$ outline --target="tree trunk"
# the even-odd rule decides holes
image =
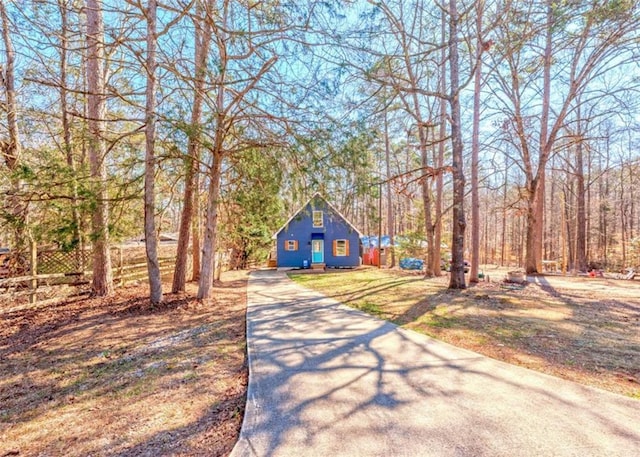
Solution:
[[[543,85],[540,136],[540,148],[537,174],[532,183],[529,196],[530,200],[528,223],[533,225],[527,228],[527,249],[525,263],[525,269],[528,275],[542,272],[542,253],[544,229],[544,213],[546,164],[553,146],[553,139],[548,135],[549,127],[551,84],[551,71],[553,52],[553,28],[554,22],[553,15],[552,0],[547,0],[547,7],[545,33],[545,48],[543,58]]]
[[[200,194],[201,184],[201,176],[198,172],[194,178],[194,185],[195,191],[193,194],[193,206],[192,237],[192,273],[191,280],[195,281],[199,280],[201,260],[201,228],[202,224],[201,215]]]
[[[113,294],[113,281],[111,261],[109,247],[109,219],[106,166],[106,151],[104,135],[105,99],[104,64],[104,29],[102,15],[102,0],[87,0],[86,14],[87,18],[87,76],[88,92],[87,103],[89,142],[88,151],[95,203],[95,208],[92,214],[93,266],[92,293],[98,296],[106,296]]]
[[[609,220],[608,213],[611,209],[609,205],[609,196],[610,192],[609,179],[609,175],[608,173],[604,175],[604,180],[600,180],[601,185],[600,192],[600,216],[601,224],[600,231],[601,235],[602,251],[601,255],[604,261],[605,266],[608,267],[609,261],[608,255],[609,239]],[[608,135],[605,138],[605,147],[607,162],[610,156],[610,139]],[[602,170],[602,164],[600,164],[600,170]]]
[[[4,2],[0,2],[0,12],[2,20],[2,34],[5,46],[5,70],[3,75],[4,81],[6,101],[8,139],[2,145],[2,153],[8,169],[13,171],[16,169],[19,162],[21,151],[21,145],[19,139],[17,116],[17,107],[15,85],[15,52],[9,28],[10,24],[5,7]]]
[[[145,243],[147,258],[147,263],[150,291],[150,301],[154,304],[162,303],[162,286],[157,251],[158,234],[156,233],[155,214],[155,130],[156,123],[155,118],[156,66],[156,23],[157,7],[156,0],[148,0],[146,15],[147,23],[147,56],[146,65],[147,79],[145,117],[146,122],[145,131],[146,149],[145,158],[144,220]]]
[[[542,247],[541,239],[543,230],[542,216],[541,211],[543,207],[544,194],[539,183],[540,176],[536,176],[533,181],[529,184],[528,189],[526,229],[525,248],[525,269],[527,274],[533,274],[538,273],[538,263],[541,263]]]
[[[17,170],[20,163],[21,149],[17,119],[17,106],[15,86],[15,52],[10,32],[10,24],[4,3],[0,1],[0,12],[2,23],[2,35],[5,47],[5,70],[3,74],[6,102],[7,126],[8,138],[0,143],[0,149],[6,165],[11,174],[11,192],[3,201],[3,209],[12,217],[12,258],[9,263],[9,268],[17,271],[26,267],[22,259],[26,258],[27,240],[27,215],[28,207],[21,199],[19,195],[22,188],[21,178],[14,174]]]
[[[176,293],[185,290],[189,241],[195,201],[198,197],[197,193],[198,173],[200,162],[200,144],[202,108],[207,69],[207,59],[211,42],[212,30],[210,23],[206,18],[205,12],[199,6],[195,25],[196,33],[195,39],[196,45],[195,59],[196,63],[195,75],[194,94],[191,118],[191,131],[188,138],[187,155],[185,159],[186,167],[184,199],[184,204],[179,227],[177,254],[172,287],[172,292]]]
[[[501,250],[501,255],[500,266],[504,266],[505,264],[506,245],[507,225],[507,212],[508,182],[509,158],[505,157],[505,173],[503,186],[502,205],[502,217]]]
[[[379,186],[378,203],[378,226],[377,230],[378,242],[378,268],[383,268],[382,259],[382,235],[383,237],[382,230],[382,181]]]
[[[387,188],[387,218],[388,234],[390,238],[391,246],[390,244],[391,261],[390,268],[395,268],[395,233],[393,207],[391,179],[390,156],[389,131],[387,112],[386,107],[384,113],[385,141],[385,160],[386,164]]]
[[[554,170],[554,166],[552,163],[551,182],[551,187],[549,191],[551,197],[547,206],[547,217],[545,221],[547,227],[546,230],[546,238],[543,256],[543,259],[549,259],[556,258],[557,244],[558,246],[557,239],[559,239],[559,230],[556,228],[560,226],[557,219],[558,211],[557,199],[558,191],[558,181],[557,174]]]
[[[625,190],[624,173],[625,169],[624,165],[621,165],[619,174],[620,192],[620,196],[619,200],[620,204],[619,209],[620,220],[621,240],[621,267],[625,268],[627,264],[627,229],[626,206],[627,206],[625,194]]]
[[[220,186],[223,154],[226,126],[225,94],[226,88],[225,84],[227,60],[223,60],[219,67],[220,72],[216,80],[217,86],[216,103],[215,107],[216,119],[213,146],[211,150],[211,161],[208,172],[209,177],[205,224],[203,242],[202,258],[197,299],[205,299],[209,298],[214,279],[216,251],[217,219],[218,200],[220,191]],[[225,38],[219,37],[218,48],[221,56],[228,58],[224,44]],[[226,15],[223,19],[223,23],[226,27]]]
[[[564,225],[563,229],[565,234],[565,245],[566,255],[564,262],[570,272],[574,271],[576,267],[575,264],[575,222],[571,210],[574,205],[573,197],[574,191],[572,183],[566,183],[563,189],[563,202],[564,204],[562,210],[564,213]]]
[[[477,1],[476,19],[477,17],[476,70],[474,76],[474,90],[473,113],[471,173],[471,213],[472,218],[470,272],[470,282],[478,282],[478,277],[480,258],[480,212],[478,172],[479,164],[479,132],[481,92],[482,66],[482,52],[483,48],[482,35],[483,0]]]
[[[428,157],[427,144],[428,139],[425,131],[425,127],[421,125],[419,128],[421,159],[421,164],[423,168],[421,182],[422,198],[424,210],[424,215],[425,233],[427,241],[427,258],[425,264],[425,277],[431,277],[434,275],[433,266],[434,244],[433,227],[431,211],[431,190],[430,181],[431,177],[427,176]]]
[[[592,191],[591,180],[593,169],[593,157],[591,153],[591,148],[587,148],[587,175],[584,180],[590,185],[586,185],[585,217],[586,221],[585,231],[586,245],[586,252],[585,256],[588,262],[593,262],[593,237],[590,236],[592,228]]]
[[[185,161],[186,174],[185,175],[185,186],[182,211],[180,221],[177,248],[176,261],[174,271],[172,286],[172,293],[176,293],[185,291],[187,268],[189,241],[193,211],[194,191],[194,182],[197,171],[197,165],[198,161],[191,154],[191,140],[189,140],[188,151]]]
[[[445,144],[447,132],[446,122],[447,118],[447,104],[445,98],[443,98],[447,91],[446,77],[447,55],[446,47],[442,45],[440,56],[440,69],[439,90],[442,96],[439,101],[439,126],[437,154],[437,159],[434,161],[438,170],[442,170],[444,166]],[[443,197],[444,183],[444,172],[437,173],[435,184],[434,223],[433,270],[434,276],[442,276],[441,266],[442,256],[441,250],[442,240]],[[446,11],[441,11],[441,39],[444,44],[446,38]]]
[[[586,219],[586,203],[585,205],[586,195],[583,158],[583,142],[580,132],[576,146],[576,236],[575,269],[580,272],[586,272],[587,268],[587,261],[586,250],[587,246]]]
[[[464,234],[466,225],[464,207],[465,180],[463,166],[463,147],[461,127],[461,112],[459,97],[460,86],[459,81],[458,32],[458,14],[456,0],[449,0],[449,7],[449,45],[450,79],[451,87],[449,99],[451,111],[452,166],[453,182],[453,203],[452,254],[451,271],[449,289],[462,289],[466,288],[464,268]]]
[[[629,239],[632,240],[634,239],[635,229],[635,221],[637,220],[635,216],[636,212],[636,204],[635,192],[637,188],[636,183],[637,172],[634,172],[634,167],[632,163],[627,164],[628,171],[628,175],[629,197],[629,216],[628,220],[629,232]],[[632,151],[635,146],[630,139],[629,146],[629,151]]]
[[[214,277],[216,244],[218,202],[220,187],[222,156],[212,151],[212,163],[210,169],[208,194],[207,199],[206,222],[204,233],[202,262],[197,299],[205,299],[210,297],[210,292]]]

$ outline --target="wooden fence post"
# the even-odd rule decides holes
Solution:
[[[120,246],[118,247],[119,261],[119,267],[120,285],[123,286],[125,285],[124,273],[123,266],[123,256],[122,247]]]
[[[37,302],[37,290],[38,286],[37,273],[37,247],[35,241],[31,239],[30,244],[31,270],[31,279],[29,283],[30,294],[29,295],[29,303],[33,304]]]

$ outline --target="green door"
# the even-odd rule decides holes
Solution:
[[[324,240],[320,239],[313,239],[312,242],[312,263],[324,263]]]

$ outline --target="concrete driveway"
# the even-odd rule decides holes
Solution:
[[[400,328],[344,306],[295,284],[279,271],[259,271],[251,274],[248,291],[248,345],[250,377],[246,412],[240,438],[231,455],[237,456],[510,456],[613,456],[628,457],[640,455],[640,401],[563,380],[500,362]]]

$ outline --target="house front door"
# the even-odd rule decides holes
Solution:
[[[324,263],[324,240],[320,239],[313,239],[312,242],[312,263]]]

